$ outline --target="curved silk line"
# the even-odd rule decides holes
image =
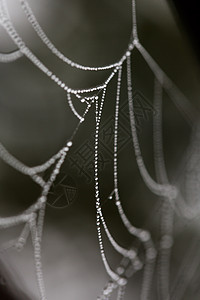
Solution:
[[[23,56],[23,54],[20,50],[16,50],[10,53],[0,53],[0,63],[7,63],[15,61]]]

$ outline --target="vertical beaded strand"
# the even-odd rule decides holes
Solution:
[[[95,104],[95,119],[96,123],[95,130],[94,149],[94,175],[95,185],[96,213],[96,219],[97,233],[102,260],[105,267],[106,271],[110,278],[111,278],[116,281],[118,278],[117,274],[116,274],[111,270],[109,266],[104,252],[104,248],[102,238],[100,224],[100,216],[98,212],[100,210],[99,205],[100,207],[99,187],[98,170],[98,146],[99,130],[99,126],[101,114],[101,110],[99,113],[98,106],[98,102],[96,99]],[[105,102],[104,101],[105,95],[105,89],[104,92],[102,96],[101,103]]]
[[[139,229],[133,226],[129,221],[124,212],[120,201],[118,201],[118,205],[117,205],[119,213],[124,224],[129,232],[133,235],[137,237],[143,243],[145,250],[145,265],[143,279],[141,297],[142,300],[147,299],[149,293],[153,275],[156,256],[156,252],[150,233],[144,230]],[[134,115],[132,101],[132,88],[131,69],[131,65],[130,56],[127,56],[127,77],[128,93],[129,109],[131,108],[130,112],[130,120],[132,116],[134,119]],[[136,143],[137,147],[139,147],[139,143]],[[132,126],[135,130],[136,130],[135,126]],[[132,123],[132,125],[135,125],[135,123]],[[130,106],[130,101],[131,103],[131,107]]]
[[[101,222],[104,228],[106,234],[111,244],[117,252],[121,254],[125,257],[127,257],[132,260],[135,258],[136,254],[134,250],[132,250],[126,249],[120,246],[113,238],[108,229],[105,221],[103,216],[100,204],[98,206],[98,212],[100,216]],[[119,105],[120,92],[121,84],[122,67],[119,67],[118,76],[117,86],[116,105],[116,112],[115,121],[116,125],[118,123]],[[102,94],[103,101],[101,101],[100,106],[98,110],[98,123],[100,123],[103,107],[105,97],[105,93]],[[114,176],[116,184],[116,190],[117,188],[117,160],[114,160]],[[117,140],[115,137],[115,142],[116,146],[115,147],[117,151]],[[115,150],[114,153],[114,157],[116,153],[116,151]],[[115,133],[117,129],[118,128],[116,128]]]
[[[36,274],[38,288],[40,295],[40,300],[47,300],[44,282],[42,267],[41,256],[41,243],[39,238],[38,233],[36,222],[36,214],[31,214],[33,215],[29,222],[32,239],[32,243],[34,248],[34,258]]]
[[[165,196],[162,200],[161,219],[161,225],[160,232],[161,236],[160,245],[158,260],[158,286],[159,296],[161,300],[169,299],[169,280],[170,272],[169,268],[170,262],[171,250],[173,242],[173,219],[174,213],[172,205],[169,198]],[[162,124],[162,86],[155,77],[154,88],[154,107],[157,113],[153,116],[153,127],[154,149],[154,153],[155,169],[156,173],[157,181],[161,183],[167,183],[169,182],[166,170],[164,156],[163,147]]]
[[[114,151],[113,149],[114,157],[114,187],[115,201],[116,205],[118,208],[121,207],[121,203],[119,195],[118,180],[118,136],[118,131],[119,115],[119,111],[120,95],[121,83],[121,79],[122,67],[119,71],[118,83],[117,90],[116,102],[115,113],[114,135]],[[140,265],[141,267],[141,263],[139,259],[140,258],[136,258],[137,255],[135,251],[133,250],[129,250],[132,255],[132,258],[130,255],[129,258],[134,265],[135,262],[138,266]],[[113,197],[112,193],[111,195],[111,199]]]
[[[96,209],[96,218],[97,232],[100,250],[101,256],[107,273],[112,280],[116,282],[120,285],[124,285],[126,280],[122,278],[110,268],[106,258],[102,239],[100,223],[101,209],[99,187],[98,163],[98,147],[99,133],[99,129],[101,118],[102,110],[105,98],[105,95],[106,89],[104,89],[100,106],[101,109],[99,109],[98,102],[96,99],[95,104],[95,116],[96,122],[95,131],[94,152],[94,169],[95,189]]]
[[[119,112],[120,94],[121,84],[122,66],[121,68],[120,66],[118,79],[117,86],[116,104],[115,109],[115,114],[114,133],[114,148],[113,152],[114,158],[114,188],[116,203],[117,204],[119,199],[118,182],[118,159],[117,155],[118,147],[118,128],[119,116]]]
[[[144,163],[139,143],[137,133],[136,127],[135,120],[134,110],[132,101],[133,97],[132,92],[132,86],[131,65],[131,61],[130,56],[131,55],[127,56],[127,76],[128,96],[129,112],[132,137],[134,150],[135,152],[136,160],[141,176],[143,179],[146,185],[152,192],[153,193],[159,196],[167,196],[172,198],[176,197],[177,193],[177,189],[173,186],[168,184],[160,184],[154,181],[150,175],[149,174]]]
[[[135,0],[132,0],[132,18],[133,30],[132,28],[133,39],[134,41],[138,41],[137,25],[136,9],[136,5]]]

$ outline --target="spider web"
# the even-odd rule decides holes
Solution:
[[[30,167],[20,161],[7,151],[6,147],[0,143],[0,157],[9,165],[21,173],[30,177],[41,189],[40,195],[30,207],[16,216],[0,218],[0,228],[3,229],[17,226],[23,223],[24,227],[19,237],[13,241],[9,241],[6,247],[13,247],[21,250],[25,247],[28,236],[32,238],[34,260],[38,289],[41,300],[47,300],[43,273],[41,251],[46,208],[50,190],[54,185],[66,158],[73,147],[73,141],[79,129],[90,111],[91,107],[95,108],[94,166],[95,196],[97,234],[102,261],[109,279],[102,292],[97,299],[102,300],[110,299],[117,290],[116,299],[121,300],[125,298],[126,288],[130,278],[137,272],[142,270],[143,274],[141,285],[140,300],[151,299],[153,284],[153,279],[156,272],[159,295],[159,299],[180,299],[181,295],[176,287],[180,282],[176,283],[171,293],[170,282],[170,261],[174,232],[174,215],[178,210],[184,218],[192,218],[199,213],[199,204],[195,202],[189,207],[181,194],[181,190],[177,183],[170,182],[166,169],[164,156],[162,130],[163,123],[162,118],[163,92],[165,91],[174,104],[194,130],[194,135],[198,133],[195,127],[197,122],[198,115],[190,103],[163,71],[141,43],[138,36],[135,1],[132,1],[132,31],[129,44],[119,61],[109,65],[96,67],[82,65],[73,61],[58,50],[47,36],[37,20],[27,0],[19,0],[22,10],[38,36],[51,52],[63,62],[74,68],[92,72],[101,72],[108,69],[110,73],[104,82],[95,87],[80,89],[73,89],[63,82],[31,51],[18,33],[10,17],[6,0],[0,0],[0,23],[17,47],[17,50],[10,53],[0,53],[0,63],[10,63],[24,56],[61,88],[66,92],[66,97],[70,108],[78,121],[77,125],[70,137],[59,151],[48,160],[41,165]],[[120,112],[119,107],[122,96],[128,98],[129,115],[133,146],[137,165],[144,183],[152,193],[160,197],[161,207],[160,237],[159,246],[155,245],[150,232],[144,229],[138,228],[129,220],[124,210],[119,188],[118,169],[119,121]],[[113,200],[116,205],[122,223],[134,240],[138,240],[141,247],[137,249],[133,246],[127,248],[121,245],[112,235],[108,227],[101,204],[105,199],[101,198],[99,163],[99,130],[102,118],[108,87],[113,78],[117,78],[116,93],[114,99],[115,105],[113,153],[113,188],[108,198]],[[149,173],[146,166],[139,141],[133,102],[134,101],[133,78],[134,70],[132,63],[135,51],[139,52],[151,70],[154,77],[154,108],[158,113],[153,115],[153,130],[154,162],[156,173],[155,180]],[[112,268],[106,255],[102,234],[103,230],[113,248],[123,257],[117,268]],[[74,104],[77,99],[84,108],[84,114],[79,112]],[[124,80],[127,87],[127,96],[123,95],[120,87]],[[187,170],[193,169],[194,159],[189,159]],[[47,170],[51,170],[48,179],[41,175]],[[195,266],[191,265],[191,273],[195,273]],[[140,248],[143,248],[144,255],[140,256]],[[198,150],[194,156],[198,162]],[[190,262],[186,263],[183,268],[187,269]],[[126,72],[126,80],[122,75]],[[74,188],[69,191],[74,193]],[[198,198],[196,193],[193,198]]]

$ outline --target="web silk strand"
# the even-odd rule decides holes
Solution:
[[[142,290],[140,299],[143,300],[148,299],[152,282],[154,270],[156,255],[156,251],[152,240],[149,232],[139,229],[135,228],[129,221],[126,216],[120,203],[119,202],[118,207],[119,212],[124,223],[130,233],[138,237],[139,239],[144,245],[146,253],[146,259],[144,272],[143,277]],[[127,78],[128,98],[130,122],[133,140],[133,144],[135,152],[137,164],[143,179],[146,184],[154,193],[163,193],[162,186],[154,182],[151,178],[146,170],[141,154],[139,143],[137,136],[136,128],[135,123],[134,110],[132,100],[133,102],[132,89],[131,63],[130,55],[127,58]]]
[[[99,71],[111,69],[117,66],[118,66],[118,62],[110,65],[100,67],[96,67],[84,66],[80,64],[74,62],[67,57],[57,49],[47,36],[36,18],[27,0],[19,0],[22,8],[29,22],[32,26],[38,36],[42,41],[51,51],[54,54],[65,63],[66,63],[72,67],[86,71]]]
[[[167,196],[162,199],[161,220],[161,233],[160,249],[158,259],[158,284],[159,298],[164,300],[169,299],[169,281],[170,269],[169,271],[171,253],[173,230],[173,219],[174,211],[172,206]],[[162,125],[163,124],[162,117],[162,97],[163,99],[162,90],[162,86],[155,77],[154,88],[154,107],[156,112],[153,117],[153,129],[154,151],[154,157],[156,176],[158,182],[164,184],[168,184],[169,182],[167,174],[165,165],[163,148]]]
[[[133,36],[133,40],[138,40],[137,24],[136,9],[136,1],[134,0],[132,0],[132,18],[133,28],[132,32]]]
[[[131,130],[133,143],[136,159],[137,164],[141,175],[148,188],[155,194],[159,196],[167,196],[172,198],[172,199],[176,197],[177,193],[177,189],[174,187],[168,184],[161,184],[157,183],[152,179],[147,170],[145,166],[141,152],[137,134],[135,120],[133,102],[132,87],[131,66],[131,60],[129,55],[127,58],[127,75],[128,93],[128,97],[129,111]]]
[[[138,50],[150,68],[157,79],[163,87],[176,106],[182,114],[187,122],[192,126],[195,124],[198,119],[199,116],[197,112],[188,100],[175,85],[171,80],[163,71],[160,67],[150,55],[144,47],[139,42],[135,44],[135,45]]]
[[[104,90],[101,101],[100,105],[99,107],[98,102],[96,99],[95,106],[95,115],[96,124],[95,129],[94,154],[94,168],[95,188],[96,210],[96,218],[97,232],[102,260],[106,271],[110,278],[116,282],[120,285],[124,284],[123,283],[123,279],[119,277],[119,275],[113,271],[110,267],[106,258],[103,243],[101,231],[100,222],[103,221],[104,228],[107,234],[108,234],[108,238],[112,238],[110,240],[111,243],[117,251],[119,251],[124,250],[119,248],[119,246],[112,242],[114,241],[108,231],[105,223],[103,218],[102,217],[101,205],[100,200],[99,182],[98,159],[98,152],[99,130],[101,119],[106,90]],[[119,69],[119,74],[121,74],[121,72]]]
[[[16,50],[10,53],[0,53],[0,63],[6,63],[15,62],[13,61],[17,60],[23,56],[23,55],[20,50]]]

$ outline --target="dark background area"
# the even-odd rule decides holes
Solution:
[[[180,28],[184,28],[187,33],[188,38],[191,42],[193,44],[193,48],[194,48],[199,59],[200,59],[200,38],[199,27],[200,29],[199,13],[198,4],[199,4],[197,0],[193,0],[189,2],[188,1],[174,0],[170,0],[169,2],[171,6],[173,12],[176,17],[179,24]]]

